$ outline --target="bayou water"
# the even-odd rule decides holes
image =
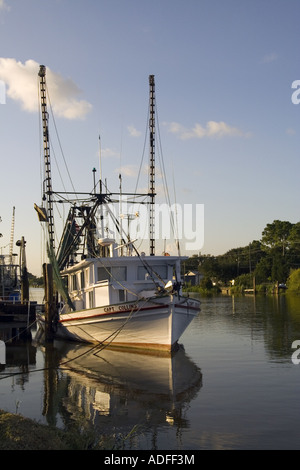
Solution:
[[[127,450],[209,450],[300,449],[300,430],[299,426],[300,408],[299,394],[300,386],[300,356],[297,349],[300,345],[300,298],[284,295],[276,296],[221,296],[201,298],[202,309],[181,338],[181,347],[172,357],[131,353],[60,342],[46,345],[38,341],[38,333],[34,328],[32,342],[7,342],[7,362],[0,372],[0,409],[30,417],[40,423],[80,432],[92,432],[99,439],[105,438],[108,445]]]

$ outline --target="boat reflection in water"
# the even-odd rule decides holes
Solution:
[[[80,429],[92,429],[100,434],[115,437],[119,434],[126,435],[138,424],[137,435],[156,432],[158,427],[174,425],[177,431],[189,426],[183,413],[202,386],[202,375],[200,370],[189,358],[182,347],[172,354],[139,353],[107,348],[100,350],[87,345],[55,341],[52,346],[48,344],[45,350],[45,402],[44,413],[49,424],[57,424],[59,414],[64,428],[80,424]],[[59,369],[51,368],[53,357],[60,361]],[[64,372],[60,380],[55,380],[54,375]]]

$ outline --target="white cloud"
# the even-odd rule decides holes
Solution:
[[[133,125],[129,126],[127,128],[129,132],[130,136],[135,137],[139,137],[141,134],[141,132],[136,129]]]
[[[288,128],[286,131],[287,134],[290,135],[295,135],[296,133],[295,129],[291,128]]]
[[[113,157],[119,157],[120,155],[120,153],[115,151],[115,150],[108,148],[106,148],[101,150],[101,156],[108,158]]]
[[[278,54],[274,52],[271,53],[264,56],[261,62],[264,63],[270,63],[276,61],[278,58]]]
[[[0,0],[0,12],[1,10],[5,11],[9,11],[10,9],[11,8],[7,5],[5,0]]]
[[[136,177],[138,172],[138,170],[136,166],[134,165],[125,165],[127,166],[122,166],[122,167],[115,170],[115,172],[122,174],[122,176],[132,177]]]
[[[201,139],[206,137],[211,138],[219,138],[227,136],[249,136],[249,133],[245,133],[237,128],[229,126],[229,125],[222,121],[218,122],[214,121],[208,121],[205,127],[198,123],[191,129],[187,129],[180,124],[175,122],[169,123],[163,123],[168,127],[168,131],[175,134],[179,136],[180,139],[185,140],[195,138]]]
[[[23,109],[30,112],[35,112],[39,109],[38,96],[38,80],[39,64],[33,60],[27,60],[24,64],[13,58],[0,58],[0,80],[3,80],[7,86],[7,97],[12,99],[21,103]],[[69,119],[83,119],[92,108],[91,104],[84,100],[79,99],[81,91],[71,79],[67,79],[47,68],[46,73],[46,81],[52,108],[55,115]]]

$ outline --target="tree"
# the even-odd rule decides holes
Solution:
[[[262,233],[262,237],[261,242],[265,246],[266,250],[280,247],[282,251],[282,254],[284,257],[287,246],[289,246],[289,238],[290,234],[293,224],[287,221],[274,220],[273,223],[267,225]]]
[[[43,277],[37,277],[34,275],[28,272],[28,275],[29,285],[35,287],[43,287],[44,283],[44,281]]]
[[[213,288],[213,284],[210,278],[208,277],[204,277],[200,282],[200,287],[204,289],[208,289],[208,290]]]
[[[199,270],[199,267],[201,256],[200,254],[198,255],[195,254],[186,261],[184,263],[185,272],[189,271],[190,270]]]
[[[270,256],[264,256],[259,262],[256,266],[256,267],[254,271],[255,279],[257,284],[260,284],[264,282],[269,281],[271,280],[272,262],[272,257]]]
[[[235,280],[234,286],[237,287],[239,287],[243,289],[248,289],[253,288],[253,275],[250,273],[246,274],[243,274],[237,277]]]
[[[288,264],[285,258],[276,253],[272,258],[271,279],[274,283],[275,282],[277,281],[281,283],[285,283],[289,274],[289,269]]]
[[[291,229],[289,234],[289,238],[288,240],[290,244],[291,247],[296,249],[300,250],[300,222],[299,222],[295,224],[294,224]]]
[[[235,279],[244,274],[254,274],[257,284],[269,281],[285,283],[291,269],[300,268],[300,222],[293,224],[288,221],[275,220],[271,223],[267,224],[262,233],[262,237],[260,241],[255,240],[244,247],[234,248],[222,255],[217,256],[196,254],[185,263],[186,269],[194,269],[198,264],[198,269],[204,276],[227,284],[231,279]]]
[[[300,291],[300,269],[296,269],[298,270],[293,270],[290,274],[289,279],[288,277],[287,283],[288,291],[297,292],[299,293]]]

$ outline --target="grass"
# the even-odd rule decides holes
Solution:
[[[27,418],[0,410],[0,450],[66,450],[71,449],[70,444],[69,436],[62,431],[39,424]]]
[[[97,439],[93,433],[89,432],[81,434],[77,430],[66,432],[56,428],[41,424],[17,414],[13,414],[0,410],[0,450],[72,450],[113,450],[122,449],[123,443],[137,431],[138,426],[134,426],[127,436],[103,436]]]

